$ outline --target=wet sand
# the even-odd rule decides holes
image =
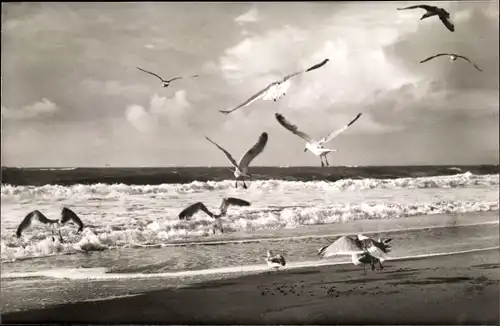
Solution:
[[[370,271],[364,276],[362,267],[343,265],[286,270],[198,284],[185,288],[152,291],[133,297],[61,305],[43,309],[2,314],[2,323],[66,323],[159,324],[442,324],[499,324],[500,298],[499,288],[500,274],[500,250],[487,251],[400,261],[387,261],[383,271]],[[140,279],[117,282],[140,283]]]

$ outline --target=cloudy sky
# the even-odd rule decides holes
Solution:
[[[2,133],[1,162],[8,166],[218,166],[229,164],[224,155],[203,137],[208,136],[230,151],[237,159],[266,131],[269,135],[268,146],[253,165],[320,165],[319,158],[303,152],[304,142],[277,124],[273,113],[279,112],[313,137],[320,138],[345,124],[359,112],[364,114],[353,126],[326,146],[339,150],[328,158],[332,165],[481,164],[499,164],[499,84],[498,80],[499,14],[498,2],[433,2],[451,13],[457,31],[450,33],[437,18],[419,20],[424,10],[397,11],[396,7],[415,4],[400,2],[160,3],[2,3]],[[226,116],[217,110],[234,108],[271,81],[324,60],[331,59],[324,67],[294,79],[285,97],[276,102],[260,101]],[[419,60],[440,52],[452,52],[468,56],[483,69],[482,74],[464,61],[451,62],[445,56],[420,65]],[[137,65],[166,77],[199,74],[199,78],[178,81],[163,89],[158,79],[136,70]]]

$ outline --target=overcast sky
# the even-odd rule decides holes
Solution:
[[[319,158],[304,150],[303,141],[280,126],[273,115],[277,112],[317,139],[344,125],[360,112],[364,115],[344,133],[325,147],[339,149],[328,157],[331,165],[482,164],[499,164],[499,84],[498,80],[499,14],[498,2],[432,2],[451,13],[456,29],[452,34],[436,17],[420,20],[424,9],[397,11],[397,7],[415,4],[410,2],[178,3],[2,3],[2,165],[13,166],[217,166],[229,164],[224,155],[203,137],[208,136],[239,158],[265,130],[269,135],[268,145],[253,165],[320,165]],[[226,116],[217,111],[235,107],[272,81],[326,59],[331,59],[324,67],[293,79],[286,96],[275,102],[262,100]],[[461,59],[453,63],[445,56],[420,65],[419,60],[440,52],[452,52],[467,56],[483,69],[482,73]],[[135,69],[137,65],[166,77],[200,74],[199,78],[178,81],[163,89],[158,79]]]

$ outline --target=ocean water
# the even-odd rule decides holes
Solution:
[[[499,174],[498,166],[440,167],[348,167],[322,169],[318,168],[255,168],[256,179],[248,182],[248,189],[236,188],[226,168],[139,169],[6,169],[2,171],[1,204],[1,243],[2,279],[30,278],[34,277],[75,279],[98,278],[127,278],[153,276],[174,277],[265,271],[264,257],[268,249],[285,254],[288,268],[323,264],[315,254],[318,248],[332,241],[340,235],[361,233],[393,238],[391,257],[406,257],[498,247]],[[14,236],[17,226],[28,212],[38,209],[49,218],[58,219],[62,206],[67,206],[77,213],[87,226],[82,233],[77,234],[75,225],[65,225],[60,228],[64,241],[54,240],[50,226],[34,225],[19,239]],[[212,210],[217,211],[222,198],[228,196],[241,198],[252,202],[250,207],[231,207],[223,219],[224,233],[212,234],[213,221],[201,211],[189,221],[178,220],[178,213],[188,205],[201,200]],[[349,262],[351,257],[339,257],[328,261],[336,263]]]

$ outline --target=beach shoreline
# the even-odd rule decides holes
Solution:
[[[336,265],[286,270],[195,284],[182,288],[154,290],[136,296],[59,305],[47,308],[2,314],[2,323],[43,323],[52,322],[95,323],[210,324],[489,324],[499,324],[499,311],[500,251],[495,249],[485,251],[398,261],[386,261],[384,271],[370,271],[364,276],[362,267],[350,265]],[[142,282],[139,280],[128,280],[124,282]]]

